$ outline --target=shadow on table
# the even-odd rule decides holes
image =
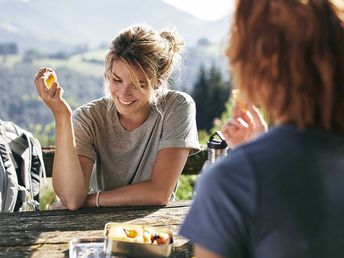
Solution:
[[[162,208],[163,207],[102,207],[98,208],[82,208],[76,211],[60,210],[54,210],[44,211],[40,212],[42,220],[40,226],[44,227],[43,231],[73,231],[94,230],[98,230],[103,229],[106,223],[111,221],[120,222],[118,223],[125,222],[146,217]]]
[[[145,217],[159,210],[162,207],[102,207],[100,208],[83,208],[77,211],[59,210],[54,210],[34,212],[0,213],[0,257],[30,257],[37,247],[43,244],[50,248],[57,248],[53,245],[61,245],[61,243],[67,243],[71,239],[79,237],[78,232],[85,232],[95,233],[99,235],[99,231],[103,230],[106,223],[111,221],[124,222]],[[64,252],[62,249],[60,252]]]

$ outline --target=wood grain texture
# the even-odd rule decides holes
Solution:
[[[69,241],[75,238],[82,237],[103,237],[103,230],[106,223],[111,221],[125,223],[154,226],[169,226],[174,235],[174,248],[171,257],[192,257],[192,251],[191,245],[187,240],[178,234],[179,228],[183,220],[189,209],[190,201],[173,202],[165,207],[117,207],[85,208],[73,212],[65,210],[34,212],[6,213],[0,213],[0,257],[68,257]]]

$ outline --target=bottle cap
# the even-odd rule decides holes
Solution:
[[[209,141],[207,143],[207,147],[213,149],[226,149],[228,146],[226,141],[223,135],[220,131],[218,131],[216,132],[210,136]],[[218,136],[219,140],[214,138],[216,137],[214,136]]]

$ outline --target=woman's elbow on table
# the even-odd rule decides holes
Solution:
[[[154,205],[163,206],[166,206],[168,204],[169,200],[169,198],[161,197],[157,198],[153,201],[156,202],[152,204]]]
[[[145,205],[159,206],[163,206],[167,205],[170,199],[171,191],[165,187],[160,184],[157,183],[153,180],[149,180],[141,184],[139,184],[141,189],[133,195],[134,199],[139,200],[141,200],[139,202]]]
[[[164,189],[157,189],[154,191],[152,191],[152,195],[153,195],[150,199],[152,203],[150,204],[153,205],[163,206],[167,205],[170,199],[171,194],[172,194],[171,192]]]
[[[60,197],[62,203],[64,207],[71,211],[75,211],[82,207],[84,203],[85,200],[81,198],[76,198],[72,196],[66,198],[62,196],[63,197]]]
[[[66,206],[67,209],[71,211],[75,211],[82,207],[82,205],[80,205],[77,203],[68,203]]]

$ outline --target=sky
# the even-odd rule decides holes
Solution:
[[[233,0],[162,0],[165,2],[181,10],[189,13],[198,18],[203,20],[212,21],[217,20],[222,18],[230,12],[233,8]],[[24,2],[28,2],[31,0],[19,0]]]
[[[189,13],[200,19],[205,20],[212,21],[220,19],[229,13],[233,8],[233,0],[162,0],[169,4],[174,6],[179,9]]]

